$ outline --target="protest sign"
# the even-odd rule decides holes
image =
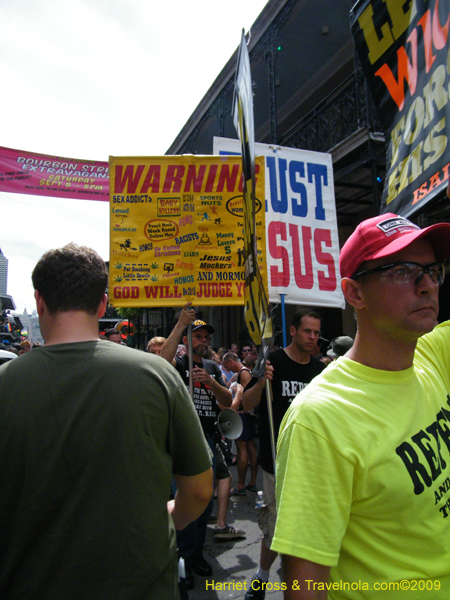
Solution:
[[[258,349],[258,360],[257,367],[259,375],[263,376],[265,361],[268,353],[273,344],[274,335],[271,314],[266,291],[257,259],[256,226],[255,175],[255,151],[252,89],[250,67],[250,61],[244,31],[242,31],[241,41],[238,56],[233,104],[233,121],[240,140],[240,148],[242,157],[244,238],[245,283],[244,290],[245,301],[244,316],[249,334]]]
[[[448,117],[450,73],[448,58],[449,54],[448,40],[450,20],[450,0],[417,0],[408,3],[379,0],[359,0],[351,11],[352,31],[356,47],[384,129],[387,146],[387,170],[382,201],[381,212],[391,212],[409,217],[437,198],[443,196],[448,184],[450,161],[450,121]]]
[[[114,306],[180,306],[190,300],[197,306],[240,305],[244,304],[243,211],[242,173],[240,157],[225,157],[184,155],[156,157],[110,157],[110,300]],[[264,169],[262,159],[256,162],[256,176],[258,259],[265,279],[264,211],[260,200],[264,195]]]
[[[340,287],[339,264],[339,245],[331,155],[291,148],[255,143],[255,154],[265,157],[265,192],[267,268],[269,300],[274,303],[280,303],[280,294],[285,294],[285,303],[298,304],[311,304],[315,306],[345,308],[345,301]],[[240,152],[239,140],[214,137],[214,154],[235,154]]]

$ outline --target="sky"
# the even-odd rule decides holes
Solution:
[[[146,0],[32,0],[2,0],[0,7],[0,69],[3,85],[0,101],[1,126],[0,146],[43,154],[90,160],[108,161],[109,156],[158,156],[164,154],[240,43],[242,27],[248,32],[268,0],[228,0],[224,3],[201,0],[159,2]],[[35,264],[46,251],[72,242],[94,248],[105,260],[109,260],[109,208],[107,202],[50,198],[0,192],[0,248],[8,260],[8,294],[13,296],[18,312],[31,312],[35,307],[31,277]]]

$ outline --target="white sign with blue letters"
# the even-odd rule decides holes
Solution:
[[[282,293],[287,304],[305,304],[321,307],[345,308],[345,301],[341,290],[339,270],[339,244],[335,203],[332,161],[330,154],[255,143],[255,155],[265,157],[266,250],[269,292],[269,301],[278,304]],[[213,155],[240,154],[240,144],[238,140],[214,137]]]

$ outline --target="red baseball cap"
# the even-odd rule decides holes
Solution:
[[[392,213],[387,213],[366,220],[359,224],[353,233],[345,243],[340,253],[340,269],[341,277],[351,278],[356,273],[363,262],[387,257],[405,248],[418,239],[425,238],[430,241],[439,261],[450,257],[450,223],[438,223],[422,229],[407,219]]]

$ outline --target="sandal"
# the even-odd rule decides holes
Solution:
[[[250,490],[248,491],[255,492],[256,494],[257,490],[256,485],[252,485],[248,484],[245,489]]]
[[[239,488],[235,487],[230,490],[230,496],[244,496],[246,495],[246,491],[245,488]]]

